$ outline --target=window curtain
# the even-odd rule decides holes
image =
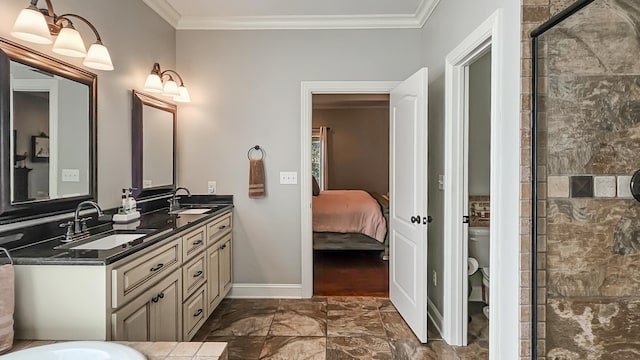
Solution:
[[[321,163],[320,170],[321,177],[319,186],[322,191],[326,190],[328,187],[328,130],[330,129],[325,126],[321,126],[319,129],[319,133],[321,154],[320,158]]]
[[[329,128],[323,126],[312,129],[313,158],[312,159],[313,173],[322,192],[328,188],[328,134]]]

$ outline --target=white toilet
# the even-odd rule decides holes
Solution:
[[[489,284],[490,246],[489,227],[470,227],[469,230],[469,252],[468,250],[469,257],[475,258],[477,261],[483,278],[482,283],[482,301],[488,305],[489,305]],[[483,311],[488,318],[488,306]]]

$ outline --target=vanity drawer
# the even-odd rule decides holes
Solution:
[[[112,308],[116,308],[133,299],[166,274],[169,274],[176,270],[180,270],[181,261],[181,238],[177,238],[152,250],[125,264],[117,267],[112,270]]]
[[[202,286],[188,299],[183,303],[183,341],[190,341],[202,325],[207,320],[206,305],[206,294],[205,287]]]
[[[230,212],[220,218],[213,221],[207,225],[207,246],[214,244],[220,237],[231,230],[232,224],[232,218]]]
[[[184,298],[188,297],[199,287],[206,282],[207,278],[206,266],[205,263],[206,253],[202,252],[201,254],[197,256],[188,263],[183,266],[183,288]]]
[[[205,235],[206,227],[202,226],[194,231],[190,232],[182,237],[183,245],[183,261],[187,262],[186,261],[205,248],[206,242]]]

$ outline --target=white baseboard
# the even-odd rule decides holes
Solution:
[[[228,295],[229,298],[302,298],[302,284],[241,284],[234,283]]]
[[[443,323],[443,317],[434,304],[431,300],[432,299],[428,298],[428,314],[441,337],[443,333],[441,329],[442,329]]]

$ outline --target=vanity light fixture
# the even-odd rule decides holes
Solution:
[[[83,65],[89,68],[100,70],[110,71],[114,69],[108,50],[104,45],[96,28],[84,17],[71,13],[56,15],[50,0],[46,0],[47,9],[37,9],[38,0],[31,0],[28,8],[21,10],[10,34],[19,39],[38,44],[53,44],[52,51],[69,57],[84,57]],[[84,22],[92,31],[96,38],[96,42],[91,45],[87,51],[81,36],[72,23],[71,18]],[[56,37],[55,43],[52,37]]]
[[[190,96],[188,91],[184,84],[183,80],[179,74],[174,70],[161,70],[159,63],[154,63],[153,67],[145,82],[144,91],[152,93],[159,93],[163,95],[173,97],[173,101],[186,103],[191,102]],[[180,85],[177,84],[173,76],[174,74],[180,82]]]

